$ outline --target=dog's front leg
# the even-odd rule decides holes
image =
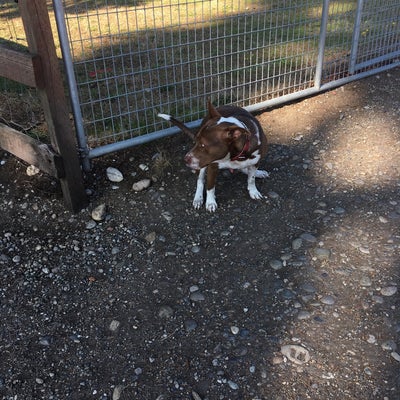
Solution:
[[[249,194],[252,199],[254,199],[258,200],[263,198],[263,195],[259,192],[257,188],[256,189],[255,181],[257,174],[257,166],[249,166],[247,169],[248,179],[247,183],[247,187]]]
[[[218,172],[218,165],[216,164],[210,164],[207,168],[207,181],[206,204],[206,209],[211,212],[215,212],[217,208],[217,204],[215,196],[215,192],[216,180]]]
[[[200,169],[198,173],[196,190],[193,202],[193,207],[196,209],[200,209],[203,204],[203,198],[204,186],[206,170],[206,167]]]

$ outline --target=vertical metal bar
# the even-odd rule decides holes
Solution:
[[[86,172],[90,170],[90,164],[88,156],[88,147],[83,125],[83,120],[81,112],[75,75],[73,68],[73,64],[65,22],[65,18],[62,0],[53,0],[53,5],[62,54],[65,67],[66,76],[68,84],[68,88],[70,96],[78,144],[83,168]]]
[[[350,62],[349,71],[351,75],[354,74],[356,67],[359,40],[360,36],[360,30],[362,13],[363,5],[363,1],[365,0],[358,0],[357,2],[357,6],[355,22],[353,33],[352,44],[350,56]]]
[[[324,0],[323,5],[321,20],[320,35],[319,40],[317,61],[315,73],[314,86],[319,90],[321,86],[323,68],[325,48],[326,39],[327,31],[327,26],[329,14],[329,6],[330,0]]]

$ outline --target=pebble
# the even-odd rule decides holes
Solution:
[[[375,344],[376,342],[376,337],[374,335],[370,334],[369,334],[367,339],[366,341],[370,344]]]
[[[316,288],[310,283],[304,283],[301,287],[301,289],[307,293],[312,294],[316,292]]]
[[[118,329],[120,325],[120,322],[118,320],[114,320],[112,321],[111,322],[109,328],[112,332],[116,332]]]
[[[197,327],[198,325],[196,321],[192,319],[189,319],[184,322],[185,331],[190,332],[194,331]]]
[[[297,238],[293,240],[292,244],[292,248],[293,250],[297,250],[301,248],[303,242],[301,238]]]
[[[311,234],[309,233],[304,233],[300,235],[300,238],[310,243],[315,243],[317,240],[317,238]]]
[[[192,253],[196,254],[200,252],[201,248],[199,247],[201,246],[195,245],[191,248]]]
[[[112,167],[108,167],[106,170],[106,174],[108,179],[112,182],[121,182],[123,179],[123,174],[116,168]]]
[[[372,285],[372,283],[371,279],[367,276],[362,276],[364,277],[361,277],[360,281],[360,285],[364,287],[368,287]]]
[[[314,251],[314,253],[317,259],[320,260],[325,260],[329,259],[331,255],[331,251],[329,249],[321,248],[316,248]]]
[[[280,197],[279,194],[275,193],[277,192],[271,191],[267,193],[269,194],[268,195],[271,199],[275,199],[275,200],[279,198]]]
[[[396,293],[398,289],[397,286],[386,286],[388,287],[383,287],[381,290],[381,295],[388,297],[392,296]]]
[[[304,310],[300,310],[297,316],[298,321],[299,320],[305,320],[310,318],[311,317],[311,313],[307,311]]]
[[[392,340],[387,340],[381,344],[381,346],[383,350],[392,351],[396,351],[397,347],[396,343]]]
[[[286,357],[292,362],[295,364],[300,365],[307,363],[310,359],[310,355],[308,350],[303,347],[299,345],[285,345],[281,347],[281,353]]]
[[[91,220],[87,222],[85,228],[88,230],[90,230],[96,227],[97,226],[96,222],[97,221]]]
[[[36,166],[32,165],[31,165],[27,167],[26,173],[28,176],[32,176],[36,175],[40,173],[40,171]]]
[[[151,180],[149,179],[143,179],[139,181],[134,183],[132,186],[132,189],[137,192],[138,192],[142,191],[146,189],[150,186],[151,182]]]
[[[156,232],[152,231],[153,232],[148,233],[145,237],[146,242],[150,244],[153,244],[155,242],[156,238]]]
[[[114,388],[112,396],[112,400],[119,400],[124,389],[125,388],[121,385],[118,385]]]
[[[190,294],[190,300],[194,302],[204,301],[205,299],[205,297],[201,292],[197,291]]]
[[[166,318],[166,319],[171,317],[172,316],[174,312],[172,308],[171,307],[167,305],[164,305],[159,308],[158,315],[161,318]]]
[[[240,329],[236,326],[231,326],[230,331],[231,329],[232,334],[237,335],[239,333]]]
[[[338,215],[341,215],[345,213],[346,212],[344,208],[340,207],[335,207],[334,209],[334,213]]]
[[[391,354],[392,358],[399,362],[400,362],[400,354],[399,354],[396,352],[392,352]]]
[[[327,296],[324,296],[320,299],[321,303],[325,304],[326,305],[333,305],[335,303],[335,299],[334,297],[330,295],[325,295]]]
[[[283,265],[282,261],[278,260],[271,260],[269,263],[270,267],[275,270],[280,270],[283,266]]]
[[[95,207],[92,211],[91,216],[94,221],[98,221],[99,222],[104,220],[106,215],[106,204],[100,204],[99,206]]]
[[[238,390],[239,388],[239,386],[234,382],[230,380],[227,381],[229,382],[227,382],[229,386],[232,390]]]

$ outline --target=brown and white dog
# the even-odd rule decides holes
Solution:
[[[203,120],[198,132],[195,136],[185,124],[169,115],[159,113],[158,116],[169,121],[191,137],[195,141],[195,145],[186,155],[184,159],[188,167],[198,172],[197,187],[193,202],[194,209],[199,209],[203,203],[203,197],[205,177],[207,172],[206,210],[213,212],[218,208],[215,196],[215,188],[218,169],[226,168],[232,170],[238,169],[248,175],[247,188],[251,199],[263,199],[262,194],[256,189],[255,178],[265,178],[269,175],[267,171],[257,169],[259,161],[263,158],[267,150],[267,140],[259,122],[249,112],[242,108],[234,106],[223,106],[216,108],[208,101],[208,114]]]

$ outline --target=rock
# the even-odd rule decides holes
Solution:
[[[387,340],[381,344],[382,350],[393,351],[391,352],[396,351],[397,347],[396,343],[392,340]]]
[[[364,277],[361,277],[360,281],[360,285],[364,287],[369,287],[373,284],[372,283],[371,279],[367,276],[362,276]]]
[[[239,388],[239,386],[234,382],[230,380],[227,381],[229,382],[227,382],[229,386],[232,390],[238,390]]]
[[[97,221],[91,220],[87,222],[85,228],[88,230],[90,230],[96,227],[97,226],[96,222]]]
[[[304,310],[300,310],[297,316],[298,321],[299,320],[304,320],[309,319],[311,315],[310,312]]]
[[[399,354],[396,352],[392,352],[391,354],[392,358],[399,362],[400,362],[400,354]]]
[[[309,351],[304,348],[304,347],[297,345],[285,345],[281,347],[281,352],[284,356],[288,358],[288,360],[294,363],[294,364],[301,365],[306,363],[310,360],[310,356]]]
[[[300,235],[300,238],[310,243],[315,243],[317,240],[317,238],[311,234],[309,233],[304,233]]]
[[[381,295],[387,297],[393,296],[397,291],[398,290],[397,286],[386,286],[388,287],[383,287],[381,290]]]
[[[297,250],[301,248],[302,244],[302,240],[301,238],[297,238],[292,241],[292,248],[293,250]]]
[[[324,296],[320,299],[321,303],[325,304],[326,305],[333,305],[335,303],[335,299],[334,297],[330,295],[325,295],[327,296]]]
[[[155,242],[156,238],[156,232],[152,231],[154,232],[151,232],[145,236],[146,243],[147,241],[149,244],[153,244]]]
[[[112,400],[119,400],[124,389],[125,388],[121,385],[118,385],[114,388],[112,396]]]
[[[106,215],[106,204],[101,204],[92,210],[91,216],[94,221],[98,221],[99,222],[104,220]]]
[[[158,315],[161,318],[169,318],[173,315],[174,311],[173,310],[170,306],[164,305],[159,308]]]
[[[120,325],[120,322],[118,320],[114,320],[112,321],[111,322],[109,328],[112,332],[116,332],[118,329]]]
[[[189,319],[184,322],[185,331],[190,332],[194,331],[197,327],[198,326],[196,321],[192,319]]]
[[[205,299],[205,297],[201,292],[197,291],[190,294],[190,300],[194,302],[204,301]]]
[[[112,182],[121,182],[123,179],[123,174],[117,169],[113,167],[108,167],[106,170],[107,178]]]
[[[143,179],[137,182],[132,185],[132,189],[137,192],[138,192],[142,191],[146,189],[150,186],[151,182],[151,180],[149,179]]]
[[[318,260],[327,260],[329,259],[331,255],[331,251],[329,249],[321,248],[317,248],[314,250],[314,254]]]
[[[192,394],[191,392],[193,400],[202,400],[200,396],[197,392],[193,391],[192,390]]]
[[[269,263],[270,267],[275,270],[280,270],[283,266],[283,265],[282,261],[278,260],[271,260]]]
[[[230,331],[231,329],[232,334],[237,335],[239,333],[240,329],[236,326],[231,326]]]
[[[28,166],[26,170],[26,174],[29,176],[33,176],[38,174],[39,172],[40,174],[40,170],[36,167],[37,166],[32,165]]]

